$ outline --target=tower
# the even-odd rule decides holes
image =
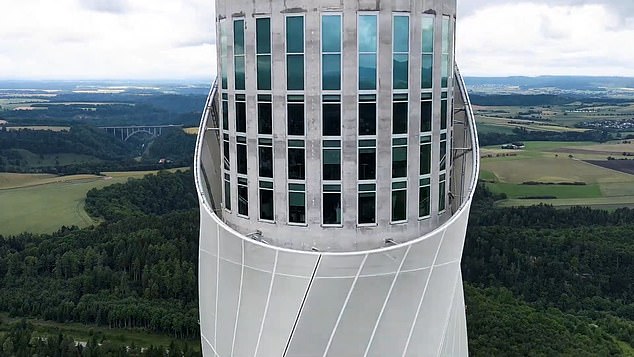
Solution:
[[[201,206],[200,256],[199,263],[200,317],[203,349],[206,356],[467,356],[466,326],[460,263],[470,205],[476,183],[479,161],[475,124],[465,86],[454,62],[456,0],[257,0],[216,0],[218,79],[211,91],[200,128],[195,161],[195,175]]]

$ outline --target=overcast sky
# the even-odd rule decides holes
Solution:
[[[0,14],[0,79],[209,79],[215,70],[213,22],[213,0],[1,0],[3,4]],[[574,75],[611,75],[634,76],[634,0],[458,0],[459,11],[457,41],[457,59],[463,74],[469,76],[543,75],[569,74]]]

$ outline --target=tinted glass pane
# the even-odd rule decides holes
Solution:
[[[258,55],[257,58],[257,86],[258,90],[271,90],[271,55]]]
[[[442,53],[444,54],[449,53],[450,31],[450,20],[448,16],[443,16],[442,31]]]
[[[323,180],[341,180],[341,150],[323,150]]]
[[[395,147],[392,151],[392,177],[394,178],[407,177],[407,147]]]
[[[444,181],[439,183],[439,211],[444,211],[446,207],[446,184]]]
[[[322,62],[322,84],[323,90],[341,90],[341,55],[337,54],[324,54]]]
[[[399,102],[397,103],[393,103],[393,134],[406,134],[408,131],[408,102]]]
[[[301,180],[305,179],[305,166],[304,149],[292,148],[288,148],[288,179],[294,179]]]
[[[238,21],[234,21],[234,55],[243,55],[244,53],[244,20],[236,20]]]
[[[446,55],[441,56],[443,57],[441,65],[441,87],[443,88],[447,88],[448,86],[449,65],[449,57],[450,56]]]
[[[359,150],[359,180],[374,180],[376,177],[376,149],[372,148],[363,148]]]
[[[359,135],[376,135],[376,103],[359,103]]]
[[[225,170],[229,170],[230,168],[230,146],[229,141],[225,141],[223,142],[224,162],[224,166]]]
[[[223,130],[229,130],[229,118],[228,101],[222,101],[222,111],[223,121],[222,126],[223,124]]]
[[[271,53],[270,28],[270,18],[260,18],[256,20],[257,44],[257,54],[267,54]]]
[[[422,102],[421,103],[421,132],[428,132],[432,130],[432,102],[426,101]]]
[[[239,132],[245,133],[246,131],[246,103],[244,102],[236,102],[236,131]]]
[[[447,129],[448,109],[448,101],[446,100],[442,100],[441,103],[441,130]]]
[[[445,141],[441,141],[440,144],[440,170],[442,171],[446,169],[446,165],[447,157],[446,159],[447,149],[447,142]]]
[[[287,90],[304,90],[304,55],[287,55]]]
[[[394,89],[408,89],[408,54],[395,54],[393,60],[393,83]]]
[[[323,224],[341,224],[341,193],[323,193]]]
[[[422,68],[421,77],[422,83],[421,87],[425,89],[431,89],[433,82],[433,55],[423,55],[422,62]]]
[[[272,103],[258,103],[258,134],[272,134]]]
[[[431,144],[420,145],[420,173],[421,175],[425,175],[430,174],[431,170]]]
[[[341,136],[341,105],[337,103],[338,104],[328,104],[323,104],[323,123],[322,121],[323,129],[323,136]]]
[[[294,223],[306,223],[305,214],[305,193],[301,192],[289,192],[289,222]]]
[[[241,57],[235,57],[235,89],[238,90],[244,90],[245,88],[245,59],[242,55]]]
[[[376,67],[377,67],[375,54],[360,54],[359,57],[359,90],[372,90],[376,89]]]
[[[286,18],[286,35],[287,53],[304,53],[304,26],[303,24],[304,18],[300,16],[290,16]]]
[[[228,27],[229,23],[225,20],[222,20],[220,27],[220,32],[221,36],[220,41],[221,41],[220,46],[221,57],[220,59],[221,63],[222,89],[228,89],[228,83],[227,79],[228,71]]]
[[[237,147],[236,159],[237,161],[237,173],[242,174],[246,175],[247,173],[247,146],[242,144],[238,144]]]
[[[377,15],[363,15],[358,17],[358,30],[359,52],[377,52]]]
[[[273,213],[274,211],[273,192],[272,190],[266,190],[260,189],[259,193],[260,197],[260,219],[266,220],[270,220],[270,221],[274,220]]]
[[[299,103],[297,104],[288,104],[287,126],[287,134],[290,135],[304,136],[304,104]]]
[[[375,193],[360,193],[358,200],[359,224],[371,224],[376,223],[375,212],[376,201],[375,197]]]
[[[406,199],[407,191],[405,190],[392,191],[392,221],[396,222],[397,221],[402,221],[406,220]]]
[[[430,188],[429,186],[419,187],[419,217],[425,217],[430,215],[430,211],[431,207],[430,202]]]
[[[434,34],[434,17],[423,17],[422,22],[422,53],[429,53],[433,52]]]
[[[260,146],[258,151],[259,159],[259,176],[262,177],[273,178],[273,152],[271,147]]]
[[[405,16],[394,16],[393,51],[396,52],[409,52],[409,17]]]
[[[238,214],[246,216],[248,216],[248,188],[245,186],[238,186]]]
[[[225,192],[224,203],[225,207],[227,210],[231,210],[231,194],[230,192],[231,188],[230,181],[226,181],[225,179],[224,188]]]
[[[322,52],[341,52],[341,15],[329,15],[322,17]]]

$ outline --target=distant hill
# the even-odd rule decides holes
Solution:
[[[465,77],[465,81],[468,86],[518,86],[522,89],[549,88],[556,88],[564,90],[582,90],[601,91],[607,88],[630,88],[634,89],[634,78],[628,77],[604,77],[582,76],[540,76],[536,77],[514,76],[509,77]]]

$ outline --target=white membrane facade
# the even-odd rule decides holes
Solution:
[[[199,272],[200,323],[204,356],[227,357],[468,356],[464,298],[460,265],[471,201],[476,186],[479,158],[474,118],[464,83],[454,61],[455,0],[216,0],[218,78],[209,95],[199,131],[195,161],[195,176],[201,206]]]

